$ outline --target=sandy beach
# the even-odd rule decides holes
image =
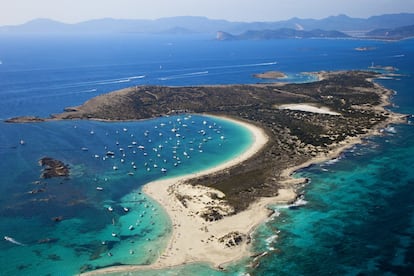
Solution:
[[[240,124],[250,130],[254,137],[254,142],[245,152],[228,162],[204,171],[189,175],[161,180],[149,183],[144,186],[143,191],[161,204],[172,220],[173,231],[168,246],[155,263],[144,266],[137,266],[133,265],[127,266],[111,267],[86,273],[81,275],[94,275],[111,272],[121,272],[145,269],[160,269],[195,262],[206,262],[218,268],[228,263],[250,255],[250,236],[257,226],[265,221],[273,212],[265,207],[270,204],[285,204],[294,200],[296,195],[293,189],[281,189],[278,196],[265,198],[255,202],[245,211],[232,215],[233,209],[222,199],[223,195],[220,191],[202,186],[194,186],[183,183],[188,179],[210,174],[220,171],[233,166],[248,159],[260,151],[269,139],[263,130],[253,125],[240,121],[224,118]],[[224,218],[214,221],[207,221],[200,215],[209,208],[217,208]]]
[[[273,212],[266,207],[271,204],[287,204],[295,200],[297,195],[293,187],[300,183],[304,183],[303,179],[295,179],[291,177],[294,172],[309,165],[326,161],[338,157],[344,150],[362,142],[361,137],[349,138],[339,144],[333,145],[330,151],[326,154],[316,156],[307,162],[284,170],[281,175],[285,180],[282,186],[287,188],[280,189],[278,196],[261,198],[250,205],[248,209],[234,215],[231,207],[225,202],[223,193],[214,189],[199,185],[193,186],[184,182],[189,179],[215,173],[236,165],[248,159],[260,151],[269,139],[263,130],[253,125],[226,117],[225,119],[230,120],[243,126],[250,130],[254,137],[254,141],[250,148],[232,160],[210,169],[198,173],[156,181],[146,184],[142,190],[162,205],[172,221],[173,231],[167,247],[160,255],[157,261],[150,265],[141,266],[137,265],[115,266],[89,272],[81,275],[96,275],[113,272],[123,272],[167,268],[195,262],[201,262],[208,263],[219,269],[224,268],[226,264],[250,256],[251,235],[257,226],[267,220]],[[208,221],[201,217],[205,211],[212,208],[224,217],[218,220]],[[369,136],[379,134],[378,128],[364,136]],[[396,115],[390,123],[398,121],[402,118]]]
[[[326,153],[322,153],[302,164],[288,168],[280,174],[283,180],[282,187],[287,187],[278,190],[278,196],[261,198],[251,204],[249,208],[237,214],[233,214],[234,210],[228,205],[222,192],[214,189],[199,185],[192,185],[184,183],[190,179],[218,172],[236,165],[248,159],[260,151],[268,141],[268,137],[262,129],[251,124],[227,118],[223,119],[231,120],[249,129],[255,139],[252,145],[243,153],[230,161],[210,169],[194,174],[151,182],[144,186],[143,191],[162,205],[172,221],[173,231],[167,247],[160,255],[156,262],[150,265],[141,266],[133,265],[111,267],[86,273],[82,275],[95,275],[112,272],[122,272],[152,269],[161,269],[190,263],[199,262],[209,263],[216,268],[222,268],[228,263],[247,257],[252,254],[250,249],[251,235],[258,225],[262,223],[271,215],[272,211],[266,207],[271,204],[285,204],[293,202],[296,198],[295,188],[297,184],[304,183],[304,179],[295,179],[291,177],[294,172],[309,165],[326,161],[338,157],[344,150],[362,142],[362,138],[378,134],[380,129],[391,123],[404,121],[400,114],[395,114],[376,128],[371,130],[362,136],[350,137],[339,143],[332,144]],[[325,109],[316,109],[307,105],[300,105],[300,110],[305,109],[309,112],[325,113],[330,111]],[[388,95],[383,95],[381,109],[388,104]],[[213,209],[215,215],[210,220],[206,219],[205,213],[210,213]],[[292,108],[298,109],[298,105]]]
[[[325,107],[317,107],[310,104],[287,104],[279,106],[280,109],[284,109],[302,111],[314,113],[325,114],[337,116],[341,115],[340,113],[331,111],[329,108]]]

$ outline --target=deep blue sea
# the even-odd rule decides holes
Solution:
[[[246,130],[220,119],[192,114],[135,122],[114,123],[74,121],[22,124],[0,124],[0,235],[14,238],[20,245],[4,240],[0,241],[0,275],[74,275],[83,270],[119,264],[146,264],[154,261],[168,240],[171,229],[170,221],[160,206],[141,193],[141,186],[152,180],[199,171],[234,157],[248,147],[252,138]],[[388,80],[377,80],[383,85],[397,92],[389,108],[400,113],[414,114],[414,40],[395,42],[352,40],[306,40],[240,41],[219,42],[205,36],[150,36],[126,34],[106,36],[0,36],[0,119],[24,115],[46,116],[63,111],[64,107],[78,105],[97,95],[135,85],[188,85],[254,83],[259,82],[252,74],[272,70],[288,73],[287,81],[300,82],[313,81],[312,77],[302,72],[326,70],[367,69],[371,64],[397,67],[402,76]],[[205,264],[194,264],[161,271],[139,271],[138,275],[414,275],[414,259],[414,129],[412,124],[396,125],[382,136],[366,139],[363,144],[353,147],[336,160],[311,166],[296,173],[298,177],[307,177],[312,181],[304,189],[306,205],[298,209],[289,209],[284,206],[271,206],[277,211],[275,216],[259,227],[254,236],[254,249],[258,252],[268,252],[256,268],[246,267],[246,260],[233,264],[224,271],[216,271]],[[61,160],[71,167],[70,178],[39,179],[41,169],[37,161],[45,155]],[[371,47],[370,51],[356,51],[355,47]],[[55,222],[54,217],[61,217],[63,221]],[[206,130],[208,135],[201,135],[200,130]],[[114,155],[106,156],[110,150]]]

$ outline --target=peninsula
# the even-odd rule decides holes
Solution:
[[[305,183],[306,179],[292,179],[291,174],[300,168],[335,157],[346,148],[361,142],[362,138],[380,133],[381,129],[392,123],[404,122],[405,117],[385,109],[393,92],[375,83],[373,79],[380,77],[379,73],[368,71],[317,72],[319,80],[311,83],[295,84],[278,83],[270,84],[175,87],[153,86],[137,86],[113,92],[93,98],[80,106],[67,108],[63,113],[54,115],[47,119],[35,118],[36,121],[47,120],[87,119],[112,121],[137,120],[182,113],[200,113],[236,119],[250,129],[255,138],[254,146],[236,160],[203,173],[147,184],[143,190],[162,204],[170,216],[174,227],[171,240],[166,250],[155,263],[143,268],[163,268],[190,262],[204,261],[219,267],[249,254],[250,234],[270,213],[266,206],[272,203],[294,203],[299,187]],[[95,271],[88,274],[114,271],[123,271],[141,269],[136,266],[121,266]],[[7,122],[33,122],[33,117],[12,118]],[[192,236],[190,242],[185,237]]]

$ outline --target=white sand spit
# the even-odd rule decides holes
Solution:
[[[300,111],[315,113],[324,114],[333,115],[337,116],[342,114],[335,112],[334,112],[329,109],[330,108],[324,107],[317,107],[310,104],[285,104],[287,105],[283,105],[279,106],[279,109],[284,109]]]

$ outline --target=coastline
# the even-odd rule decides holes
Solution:
[[[338,144],[333,145],[328,153],[316,156],[304,163],[286,169],[280,174],[283,179],[277,196],[260,198],[254,202],[245,210],[234,215],[228,215],[217,221],[206,221],[198,215],[203,206],[214,203],[213,197],[205,196],[207,194],[214,194],[221,198],[220,191],[200,185],[192,185],[185,183],[187,180],[216,173],[237,165],[258,153],[265,146],[269,139],[264,130],[254,125],[238,120],[222,116],[217,117],[228,120],[246,127],[254,136],[254,142],[247,150],[235,158],[217,166],[197,173],[151,182],[143,186],[143,192],[159,203],[167,213],[172,221],[173,230],[166,249],[152,265],[135,265],[115,266],[87,272],[80,275],[99,275],[107,273],[112,273],[164,269],[197,262],[208,263],[218,269],[223,269],[226,264],[251,256],[251,235],[259,225],[268,219],[272,212],[267,206],[274,204],[289,204],[296,200],[298,185],[306,183],[306,179],[293,178],[292,174],[302,168],[336,158],[343,152],[355,145],[363,143],[362,139],[381,134],[381,129],[390,124],[403,122],[403,116],[396,114],[376,128],[371,130],[365,135],[354,137],[350,137]],[[226,246],[220,239],[231,233],[238,233],[243,241],[233,246]],[[202,195],[201,204],[192,204],[191,200],[186,204],[182,204],[176,194],[186,197],[194,197]],[[388,97],[383,97],[382,107],[389,104]],[[215,204],[225,206],[225,202],[218,200]],[[234,236],[229,239],[236,240]]]
[[[221,268],[226,264],[249,256],[250,250],[250,236],[257,226],[262,223],[271,215],[272,211],[266,207],[270,204],[284,204],[294,201],[296,197],[295,191],[291,188],[279,189],[279,196],[263,198],[252,203],[248,209],[234,215],[230,215],[215,221],[207,221],[197,215],[203,207],[215,200],[208,195],[215,194],[220,196],[221,191],[202,186],[194,186],[183,183],[190,179],[212,174],[234,166],[250,158],[259,152],[265,146],[269,139],[263,129],[248,123],[222,116],[216,116],[222,119],[229,120],[248,129],[254,137],[254,141],[248,149],[233,159],[214,167],[197,173],[150,182],[143,187],[143,192],[158,202],[164,209],[172,220],[173,230],[170,240],[166,249],[152,265],[131,265],[110,267],[84,273],[81,275],[97,275],[105,273],[123,272],[139,270],[167,268],[190,263],[199,262],[208,263],[217,268]],[[182,195],[188,196],[193,193],[206,195],[200,204],[189,204],[185,207],[176,196],[177,190]],[[239,233],[243,238],[242,242],[229,247],[219,240],[230,233]],[[220,200],[216,204],[224,204]]]
[[[375,82],[371,77],[369,80],[375,87],[378,91],[382,92],[380,97],[381,103],[373,108],[379,111],[386,111],[390,113],[388,119],[380,123],[374,128],[367,131],[367,133],[353,137],[348,137],[344,140],[338,143],[332,144],[327,154],[322,154],[311,159],[301,164],[287,168],[281,172],[281,177],[287,180],[283,182],[288,184],[295,180],[292,176],[297,170],[303,169],[312,165],[322,163],[337,158],[345,151],[356,145],[363,144],[363,139],[377,135],[381,135],[384,129],[391,124],[402,124],[406,122],[407,115],[397,113],[387,110],[386,107],[392,105],[390,98],[394,92]],[[318,73],[318,78],[321,80],[325,79],[325,73],[323,72]]]
[[[120,90],[88,100],[84,105],[68,109],[63,113],[45,120],[81,119],[111,121],[139,120],[150,117],[190,112],[219,117],[236,123],[248,129],[254,136],[253,144],[237,157],[213,168],[187,175],[152,182],[145,185],[143,191],[163,207],[172,221],[172,232],[168,245],[155,262],[149,265],[129,265],[108,267],[81,274],[88,275],[169,268],[191,263],[206,263],[220,269],[228,263],[247,257],[254,257],[250,249],[251,235],[258,225],[264,222],[272,212],[266,207],[270,204],[292,204],[297,198],[296,191],[302,188],[307,179],[291,177],[297,170],[338,157],[345,150],[357,144],[363,143],[364,138],[379,134],[389,124],[404,122],[404,116],[386,109],[394,92],[374,82],[379,73],[356,71],[321,72],[317,73],[319,82],[306,84],[218,86],[188,87],[138,87]],[[341,90],[331,90],[332,85],[341,85]],[[286,105],[294,108],[287,109],[279,108]],[[191,106],[180,105],[191,102]],[[149,114],[148,107],[154,108]],[[135,105],[147,101],[145,105]],[[347,93],[340,92],[347,89]]]

